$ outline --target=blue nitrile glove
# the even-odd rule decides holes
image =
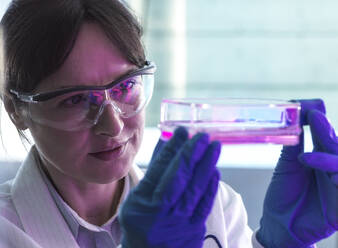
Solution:
[[[308,115],[308,122],[310,126],[314,148],[313,152],[300,155],[299,159],[303,164],[308,166],[322,171],[326,171],[332,182],[338,187],[338,139],[333,128],[330,124],[326,118],[324,114],[316,110],[311,110]],[[338,207],[336,213],[336,218],[338,218]],[[338,190],[335,198],[338,200]]]
[[[295,146],[284,146],[280,158],[276,167],[264,201],[263,215],[260,222],[260,228],[256,235],[257,240],[266,248],[305,248],[310,247],[316,242],[329,236],[335,232],[338,228],[337,216],[338,212],[337,203],[337,189],[336,178],[334,174],[338,172],[338,148],[337,139],[323,112],[325,113],[325,108],[322,101],[315,107],[319,100],[300,100],[302,109],[302,124],[306,124],[307,121],[310,126],[314,145],[314,152],[304,154],[304,138],[302,133],[299,145]],[[322,111],[314,110],[314,107]]]
[[[189,141],[187,131],[183,128],[177,128],[172,139],[167,142],[160,141],[152,160],[144,177],[137,186],[133,189],[120,209],[119,218],[123,233],[122,248],[153,248],[157,247],[166,248],[197,248],[202,247],[206,229],[205,222],[211,210],[218,186],[219,174],[216,165],[220,152],[220,142],[209,143],[209,138],[207,134],[197,134]]]

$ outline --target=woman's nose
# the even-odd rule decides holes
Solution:
[[[105,105],[104,104],[103,109],[98,118],[96,125],[94,126],[94,130],[97,135],[102,135],[106,136],[115,137],[120,135],[124,127],[124,122],[122,118],[120,116],[117,109],[113,106],[111,102]]]

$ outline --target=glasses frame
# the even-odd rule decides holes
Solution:
[[[109,84],[104,86],[78,86],[61,89],[49,92],[33,94],[25,93],[21,93],[15,90],[11,89],[8,91],[12,94],[22,102],[32,103],[36,103],[46,101],[63,94],[72,92],[80,90],[106,90],[111,88],[125,80],[130,77],[141,74],[146,75],[153,75],[156,70],[156,65],[150,61],[146,61],[145,66],[132,72],[122,76]]]

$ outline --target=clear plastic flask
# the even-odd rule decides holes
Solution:
[[[288,145],[294,145],[298,144],[301,131],[299,123],[300,119],[300,103],[279,100],[261,99],[221,98],[184,98],[180,99],[163,99],[161,105],[161,120],[159,126],[161,133],[161,139],[166,140],[170,139],[174,131],[177,127],[182,126],[187,128],[190,137],[199,132],[205,132],[209,134],[211,140],[217,140],[225,144],[237,144],[266,143]]]

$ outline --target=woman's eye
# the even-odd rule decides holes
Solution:
[[[137,83],[132,80],[127,80],[129,81],[125,81],[123,82],[119,85],[122,90],[127,90],[133,88],[133,86]]]
[[[115,99],[117,99],[132,93],[133,88],[136,83],[137,82],[131,81],[133,80],[129,80],[121,83],[116,87],[114,87],[111,91],[111,96]]]
[[[69,106],[69,107],[77,105],[82,102],[86,100],[86,98],[83,94],[80,94],[76,95],[69,97],[61,102],[62,106]]]

